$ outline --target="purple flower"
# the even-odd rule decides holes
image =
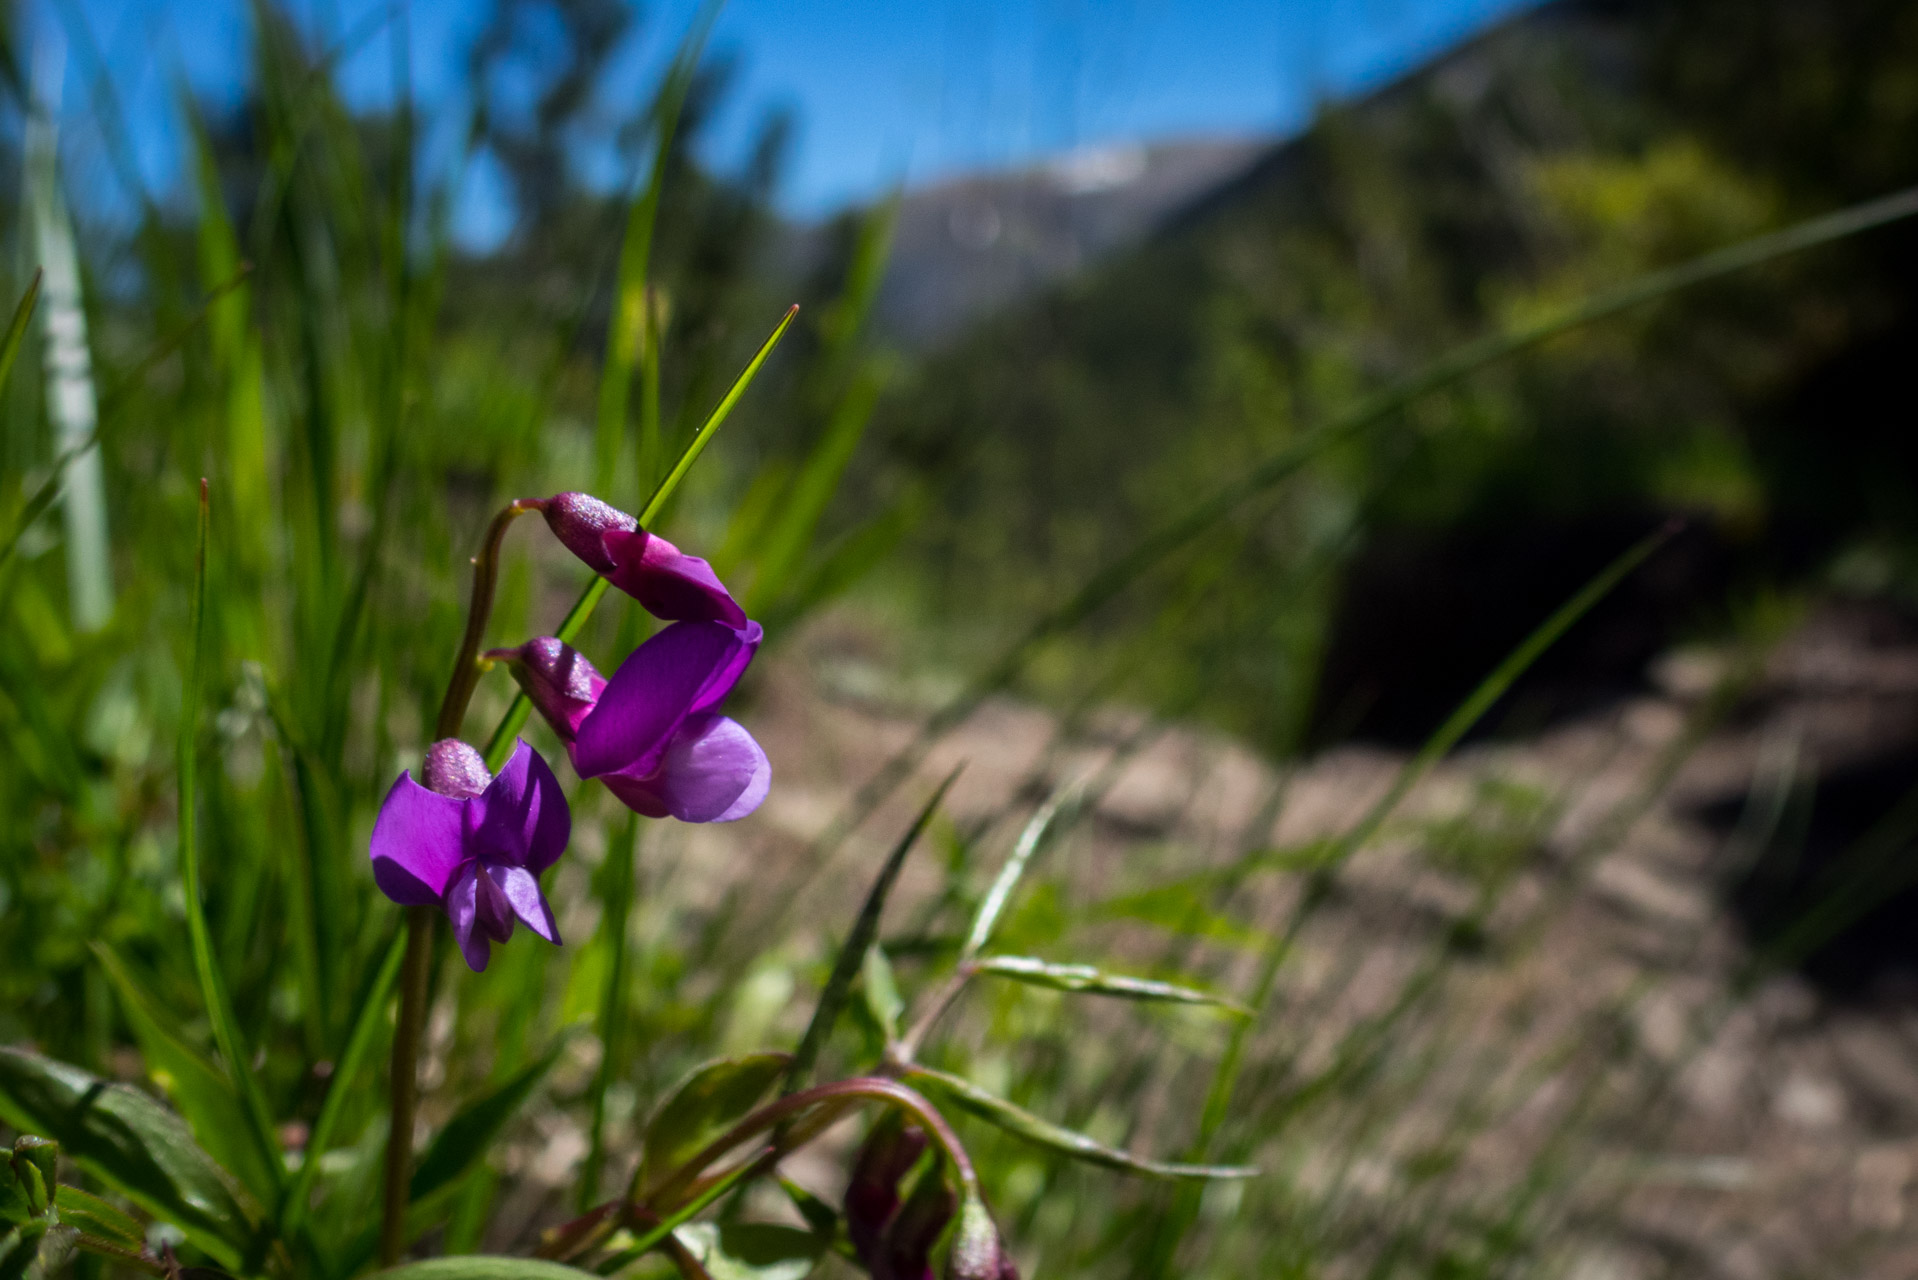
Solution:
[[[747,616],[704,559],[683,554],[667,540],[640,528],[635,518],[587,494],[569,492],[526,504],[540,510],[556,537],[596,572],[639,601],[650,612],[663,620],[719,622],[734,628],[746,628]]]
[[[516,679],[565,745],[581,778],[598,778],[627,806],[648,817],[671,816],[687,822],[732,821],[752,813],[766,797],[771,770],[764,752],[743,726],[716,711],[752,660],[764,633],[756,622],[739,629],[708,621],[685,621],[669,625],[634,651],[608,682],[580,654],[554,638],[539,638],[512,650],[494,650],[487,656],[510,663]]]
[[[475,972],[486,969],[492,942],[505,943],[513,932],[515,918],[552,944],[561,941],[537,878],[560,857],[570,839],[570,814],[558,781],[542,758],[522,739],[499,775],[490,775],[479,752],[464,742],[447,738],[428,748],[421,773],[424,785],[403,772],[384,801],[374,827],[370,851],[376,885],[400,905],[439,905],[446,911],[466,961]]]

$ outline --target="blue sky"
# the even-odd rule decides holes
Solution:
[[[1380,84],[1526,4],[1517,0],[730,0],[714,31],[712,50],[737,59],[738,77],[705,146],[713,164],[737,165],[769,110],[790,109],[799,128],[779,200],[790,214],[813,218],[903,182],[913,185],[964,171],[1016,165],[1086,145],[1200,135],[1258,136],[1291,132],[1309,119],[1316,103]],[[180,164],[172,100],[180,78],[213,101],[232,101],[242,85],[249,29],[247,0],[31,0],[25,42],[65,45],[68,156],[74,184],[116,185],[99,132],[84,119],[92,67],[105,63],[123,106],[142,179],[156,192],[176,189]],[[342,77],[353,102],[377,107],[393,100],[395,40],[407,32],[415,95],[446,136],[454,136],[466,107],[461,68],[489,7],[473,0],[289,0],[305,26],[328,45],[355,37]],[[652,0],[614,59],[597,107],[609,120],[626,116],[643,100],[698,0]],[[483,168],[466,175],[459,204],[461,237],[477,245],[496,239],[511,224],[501,185]],[[627,178],[609,149],[580,157],[592,179],[610,186]]]

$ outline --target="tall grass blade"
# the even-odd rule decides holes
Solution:
[[[48,408],[61,465],[70,613],[77,631],[93,632],[106,624],[114,610],[102,461],[94,435],[98,419],[78,258],[71,221],[59,186],[54,102],[60,59],[36,59],[36,107],[29,121],[26,143],[27,182],[34,240],[45,275],[45,369]]]
[[[833,968],[787,1072],[783,1093],[791,1094],[803,1087],[847,1000],[853,982],[860,973],[868,951],[877,936],[883,908],[907,856],[964,766],[959,766],[946,776],[922,807],[909,828],[893,848],[870,889],[852,929],[840,949]]]
[[[1677,532],[1677,524],[1668,524],[1628,548],[1526,637],[1464,700],[1399,771],[1386,791],[1347,833],[1325,851],[1314,874],[1321,882],[1371,839],[1408,792],[1437,764],[1541,655]],[[1225,1121],[1256,1023],[1250,1019],[1235,1026],[1209,1086],[1191,1158],[1205,1160]],[[1183,1237],[1198,1212],[1198,1201],[1189,1194],[1180,1197],[1156,1233],[1145,1275],[1166,1275]],[[1255,1018],[1264,1010],[1298,931],[1296,922],[1268,942],[1247,1003]]]
[[[6,386],[29,325],[42,288],[44,268],[36,268],[27,288],[24,292],[0,341],[0,390]]]
[[[309,1136],[302,1163],[288,1191],[282,1229],[287,1236],[297,1236],[308,1211],[308,1202],[324,1156],[331,1147],[345,1105],[357,1087],[360,1074],[374,1052],[378,1035],[386,1024],[387,1006],[398,977],[406,945],[405,929],[396,928],[354,1019],[343,1051],[338,1055],[324,1100]]]
[[[1243,1017],[1251,1016],[1251,1009],[1229,998],[1197,988],[1156,980],[1108,973],[1089,965],[1052,963],[1029,957],[993,956],[975,961],[975,972],[1049,989],[1078,994],[1092,994],[1132,1000],[1213,1006]]]
[[[650,442],[643,423],[639,451],[642,462],[642,484],[653,481],[643,470],[646,460],[659,456],[655,354],[651,350],[658,338],[648,286],[652,241],[679,120],[708,36],[721,6],[719,0],[706,0],[681,41],[653,109],[654,131],[652,163],[646,185],[631,205],[623,239],[599,391],[595,444],[595,482],[601,494],[613,495],[620,445],[625,429],[635,361],[645,343],[650,374],[646,393],[652,400]]]
[[[238,1177],[256,1195],[269,1202],[278,1190],[278,1178],[252,1138],[245,1106],[228,1077],[196,1050],[178,1039],[167,1023],[172,1020],[156,999],[142,986],[118,955],[103,942],[92,943],[95,955],[119,999],[121,1010],[139,1045],[149,1073],[163,1089],[208,1153]]]
[[[642,526],[651,527],[695,462],[746,391],[791,324],[799,309],[795,303],[767,338],[691,440],[667,476],[660,482],[638,517]],[[490,739],[484,753],[490,770],[498,771],[510,753],[515,737],[530,713],[530,703],[522,692],[514,698]],[[606,579],[595,576],[554,634],[562,641],[570,642],[581,630],[610,586]]]
[[[1012,850],[976,912],[960,955],[961,966],[975,959],[988,943],[1013,893],[1035,854],[1044,841],[1062,807],[1077,797],[1076,789],[1061,788],[1053,793],[1024,826]]]
[[[242,1104],[251,1137],[267,1168],[274,1171],[276,1187],[280,1183],[281,1157],[268,1108],[251,1068],[224,979],[218,967],[204,913],[197,822],[198,782],[197,778],[198,710],[203,691],[206,641],[206,583],[209,530],[208,486],[204,479],[200,484],[194,579],[190,612],[188,673],[181,707],[178,746],[178,856],[194,970],[216,1042]]]
[[[639,815],[631,813],[607,850],[602,898],[602,943],[609,955],[596,1032],[601,1046],[601,1058],[588,1091],[589,1114],[588,1157],[577,1188],[577,1208],[582,1212],[598,1201],[599,1178],[605,1158],[604,1132],[606,1092],[620,1071],[620,1049],[624,1042],[629,921],[634,894],[639,825]]]

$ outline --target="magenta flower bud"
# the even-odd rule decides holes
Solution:
[[[1017,1269],[1005,1247],[1003,1240],[982,1199],[976,1193],[968,1195],[960,1211],[958,1228],[947,1260],[946,1280],[1019,1280]]]
[[[637,519],[587,494],[565,493],[527,505],[539,508],[556,537],[586,564],[663,621],[714,621],[738,629],[749,625],[745,614],[705,559],[683,554],[672,543],[639,527]]]
[[[552,913],[537,878],[559,858],[570,838],[570,814],[559,783],[541,757],[522,739],[500,774],[490,777],[478,752],[466,744],[447,739],[431,746],[421,770],[425,785],[403,772],[382,804],[372,835],[370,853],[376,885],[394,902],[407,906],[437,905],[447,912],[466,963],[477,972],[487,967],[491,944],[509,940],[517,920],[551,943],[561,942]]]
[[[920,1128],[904,1123],[895,1111],[882,1117],[870,1132],[857,1157],[847,1187],[844,1204],[847,1232],[856,1254],[874,1280],[934,1280],[930,1259],[933,1249],[953,1217],[958,1201],[945,1178],[940,1157],[922,1172],[910,1195],[902,1200],[901,1186],[928,1146],[928,1137]]]
[[[607,682],[581,653],[553,637],[543,637],[528,641],[517,649],[490,650],[486,657],[508,663],[511,672],[531,703],[571,751],[581,723],[593,709]]]
[[[874,1125],[858,1152],[845,1192],[844,1209],[848,1235],[857,1255],[871,1272],[882,1254],[885,1229],[901,1208],[899,1184],[929,1145],[927,1136],[920,1128],[905,1125],[895,1111],[887,1110]]]
[[[752,661],[764,632],[753,622],[742,631],[710,622],[679,622],[668,626],[636,649],[608,682],[581,655],[554,638],[541,638],[513,650],[494,650],[487,656],[509,663],[529,698],[563,741],[581,778],[599,778],[620,801],[643,815],[698,823],[737,820],[755,811],[770,789],[770,766],[764,752],[743,726],[716,711]]]

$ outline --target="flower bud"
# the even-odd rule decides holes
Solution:
[[[1018,1280],[1018,1271],[1007,1252],[997,1227],[983,1201],[976,1193],[969,1193],[960,1211],[958,1228],[947,1260],[946,1280]]]
[[[581,721],[594,709],[607,682],[585,657],[570,646],[553,637],[539,637],[515,649],[491,650],[486,657],[508,663],[512,674],[534,706],[569,749],[576,739]]]
[[[480,752],[465,742],[455,739],[445,739],[434,743],[426,751],[421,772],[422,783],[429,791],[458,800],[479,796],[493,780]]]
[[[883,1253],[885,1268],[892,1280],[935,1280],[931,1262],[933,1248],[953,1218],[959,1200],[948,1184],[941,1160],[924,1172],[910,1195],[887,1226],[884,1234]],[[875,1280],[881,1273],[874,1269]]]
[[[857,1253],[870,1270],[879,1264],[885,1228],[900,1208],[899,1182],[910,1171],[928,1145],[928,1137],[921,1129],[905,1125],[896,1112],[887,1111],[873,1126],[861,1148],[851,1172],[844,1203],[848,1234]]]
[[[606,573],[615,568],[617,564],[605,547],[603,537],[608,531],[633,531],[639,527],[636,518],[590,495],[568,491],[530,505],[540,510],[552,532],[563,544],[597,573]]]

